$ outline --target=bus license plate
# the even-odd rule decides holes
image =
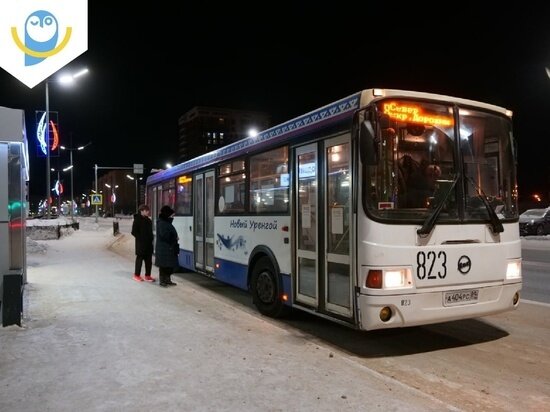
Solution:
[[[443,301],[444,306],[450,306],[463,305],[475,303],[478,301],[479,293],[479,289],[473,289],[469,290],[461,290],[449,292],[445,292],[444,297],[444,303]]]

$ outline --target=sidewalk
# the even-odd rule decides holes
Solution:
[[[195,274],[179,274],[172,277],[179,285],[168,289],[146,282],[139,283],[132,280],[133,260],[133,238],[128,233],[131,221],[121,223],[121,235],[113,238],[111,222],[98,226],[91,220],[81,220],[79,230],[58,240],[40,241],[31,245],[28,256],[28,282],[25,293],[23,327],[0,328],[0,411],[311,411],[427,411],[456,410],[416,390],[354,362],[348,357],[312,341],[306,335],[264,318],[235,302],[213,294],[190,279]]]

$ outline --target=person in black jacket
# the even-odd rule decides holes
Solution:
[[[177,232],[172,223],[175,212],[171,207],[166,205],[161,208],[156,227],[155,261],[155,265],[159,267],[159,284],[164,287],[169,286],[174,286],[177,284],[171,281],[171,275],[179,265],[178,258],[179,250],[178,237]]]
[[[131,233],[135,238],[135,252],[136,256],[135,265],[135,269],[133,279],[139,282],[146,281],[153,282],[157,279],[151,277],[153,248],[153,239],[152,222],[149,216],[150,210],[147,205],[140,205],[138,209],[138,213],[135,213]],[[145,275],[144,280],[141,276],[141,269],[143,261],[145,264]]]

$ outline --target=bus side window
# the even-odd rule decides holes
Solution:
[[[250,191],[249,195],[250,207],[250,212],[263,213],[288,213],[289,201],[288,149],[286,146],[250,157]]]
[[[240,213],[245,212],[246,181],[245,164],[244,160],[240,160],[224,164],[219,167],[219,189],[218,208],[220,213],[225,214]]]

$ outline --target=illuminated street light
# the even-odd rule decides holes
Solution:
[[[49,82],[55,82],[54,80],[46,79],[45,82],[45,126],[46,160],[46,185],[47,189],[46,193],[47,197],[47,202],[46,217],[49,219],[51,215],[50,188],[50,176],[49,172],[50,168],[50,150],[49,129],[50,125],[49,114]],[[88,73],[88,69],[86,68],[73,75],[64,75],[57,80],[58,83],[65,84],[69,84],[74,82],[74,79]]]
[[[69,151],[70,153],[70,166],[63,171],[65,171],[70,169],[71,171],[71,188],[70,192],[71,198],[70,215],[71,219],[74,219],[73,208],[74,197],[73,196],[73,165],[74,167],[73,160],[73,151],[78,150],[76,151],[80,151],[91,144],[91,142],[86,143],[88,144],[74,148],[70,148],[65,146],[60,146],[60,149]]]
[[[69,74],[64,74],[59,77],[59,82],[62,84],[72,84],[74,83],[76,78],[80,77],[83,75],[88,73],[90,71],[86,68],[85,68],[73,75]]]
[[[127,173],[126,177],[131,180],[135,182],[135,197],[136,209],[136,213],[138,213],[139,202],[138,195],[138,179],[128,174]]]

